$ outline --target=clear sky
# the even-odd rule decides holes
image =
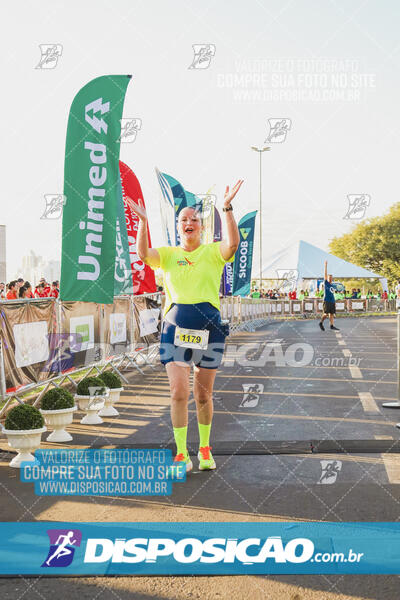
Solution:
[[[399,153],[399,56],[400,2],[388,0],[253,0],[209,1],[61,0],[15,1],[3,8],[3,29],[1,37],[2,107],[0,114],[2,165],[2,196],[0,222],[7,225],[8,278],[12,278],[30,248],[47,259],[61,258],[61,220],[41,220],[45,205],[44,194],[62,193],[66,125],[70,106],[75,93],[91,79],[103,74],[131,74],[123,115],[143,121],[134,143],[121,145],[121,157],[135,172],[142,184],[154,245],[162,243],[158,188],[154,166],[178,179],[188,191],[204,194],[212,185],[220,203],[225,186],[243,177],[245,182],[235,202],[235,214],[239,218],[259,205],[258,157],[249,146],[263,144],[269,132],[268,119],[290,119],[291,127],[284,142],[271,144],[271,151],[263,156],[263,258],[301,238],[326,250],[330,239],[349,230],[353,222],[344,219],[348,206],[347,194],[370,194],[367,218],[384,213],[398,198],[397,180]],[[39,44],[62,44],[62,54],[55,69],[35,69],[40,59]],[[190,69],[194,44],[214,44],[215,52],[207,69]],[[255,265],[258,270],[258,243],[256,238]]]

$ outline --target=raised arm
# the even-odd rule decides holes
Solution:
[[[221,254],[224,260],[229,260],[235,253],[239,245],[240,237],[237,225],[232,210],[223,213],[226,215],[226,239],[221,240],[220,249]],[[231,191],[229,191],[229,186],[226,187],[224,199],[224,208],[230,208],[232,200],[233,200],[243,183],[243,180],[239,180]]]
[[[327,271],[327,264],[328,264],[326,260],[324,263],[324,280],[327,280],[328,276]]]
[[[154,268],[160,267],[160,257],[157,250],[148,246],[147,227],[147,216],[145,208],[141,205],[141,201],[139,199],[140,206],[137,205],[131,198],[127,197],[128,203],[131,209],[139,218],[139,225],[136,243],[137,247],[137,253],[140,259],[146,264]]]

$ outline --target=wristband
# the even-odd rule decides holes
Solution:
[[[225,212],[233,211],[233,209],[232,205],[229,205],[229,207],[224,207],[223,206],[222,211]]]

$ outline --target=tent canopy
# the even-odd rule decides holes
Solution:
[[[296,242],[284,249],[277,252],[267,260],[267,265],[262,272],[263,279],[287,279],[285,273],[297,271],[297,279],[319,279],[323,278],[324,272],[324,261],[328,260],[328,273],[333,275],[335,279],[342,278],[377,278],[382,279],[382,276],[366,269],[352,264],[344,260],[326,252],[313,245],[301,240]]]

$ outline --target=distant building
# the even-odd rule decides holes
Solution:
[[[50,282],[60,279],[60,274],[61,266],[60,261],[52,260],[46,261],[40,256],[35,254],[32,249],[30,253],[22,258],[22,265],[15,276],[22,277],[33,285],[36,285],[39,281],[41,277],[45,277],[48,282]]]
[[[0,282],[6,282],[6,225],[0,225]]]

